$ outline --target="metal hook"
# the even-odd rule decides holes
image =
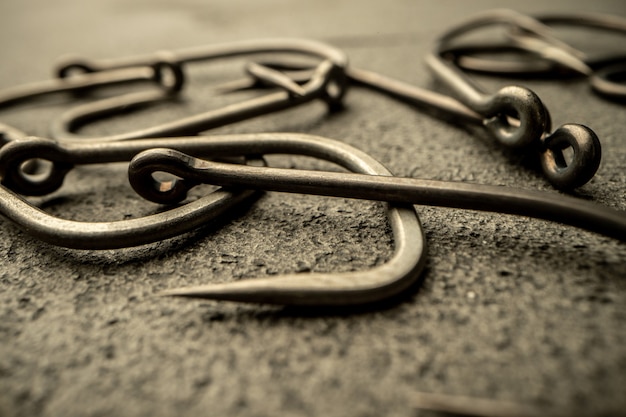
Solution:
[[[317,99],[323,99],[332,110],[340,107],[347,88],[344,70],[347,64],[347,59],[344,53],[335,48],[319,42],[295,39],[268,39],[235,42],[167,52],[170,59],[180,65],[194,62],[247,55],[267,53],[293,53],[321,59],[310,79],[301,86],[277,71],[268,69],[261,75],[265,81],[284,90],[222,108],[144,129],[105,137],[98,137],[102,141],[112,141],[151,137],[164,137],[194,135],[206,130],[293,107]],[[80,106],[70,110],[54,122],[51,129],[52,135],[55,139],[66,140],[74,140],[83,138],[74,131],[94,119],[120,112],[138,104],[144,104],[141,98],[131,97],[104,100]],[[94,61],[82,60],[63,64],[59,71],[65,74],[71,69],[79,68],[88,71],[98,71],[152,64],[161,54],[151,54],[141,56],[108,60]]]
[[[435,76],[450,88],[463,104],[485,117],[484,126],[500,143],[512,148],[529,149],[539,153],[544,174],[555,187],[563,189],[575,188],[589,181],[599,166],[601,158],[601,147],[600,142],[592,130],[584,126],[567,124],[552,133],[549,113],[537,95],[524,87],[514,86],[506,86],[493,95],[486,94],[453,64],[453,60],[446,56],[448,45],[453,39],[470,30],[495,23],[503,23],[514,24],[532,32],[548,37],[541,25],[537,28],[530,24],[527,16],[508,11],[496,11],[481,15],[450,30],[442,36],[434,52],[427,56],[426,62]],[[563,157],[563,151],[567,144],[572,149],[575,156],[570,162]],[[530,22],[537,22],[530,18]],[[557,136],[558,140],[551,137]]]
[[[147,82],[158,85],[166,95],[176,94],[182,88],[184,77],[179,64],[160,59],[149,65],[131,68],[113,69],[105,72],[81,74],[66,78],[60,78],[26,84],[8,88],[0,91],[0,108],[47,95],[62,93],[81,93],[93,89],[140,82]],[[166,77],[166,73],[171,75]]]
[[[200,183],[233,187],[251,188],[272,191],[321,195],[338,197],[385,201],[398,203],[428,205],[496,212],[544,219],[574,226],[626,241],[626,213],[618,211],[576,198],[548,193],[486,185],[346,173],[324,172],[280,168],[252,167],[203,160],[171,149],[151,149],[138,154],[129,164],[129,179],[136,192],[145,198],[160,203],[175,203],[185,196],[185,191]],[[152,178],[154,172],[167,172],[182,179],[166,184]]]
[[[201,160],[171,149],[151,149],[138,154],[129,164],[129,178],[135,191],[146,198],[161,203],[172,203],[182,199],[189,188],[199,183],[221,184],[226,186],[384,201],[406,204],[420,204],[500,212],[544,219],[575,226],[626,241],[626,213],[571,197],[493,186],[392,177],[387,175],[326,172],[241,166]],[[371,284],[369,274],[365,279],[366,292],[352,275],[349,279],[334,274],[289,276],[278,279],[251,280],[168,290],[162,294],[170,295],[247,302],[308,305],[351,304],[381,299],[390,295],[390,283],[407,282],[397,277],[394,267],[377,273],[375,281],[385,280],[385,286]],[[276,138],[273,133],[255,137],[253,143],[247,139],[233,138],[232,144],[241,143],[243,152],[284,152],[282,138]],[[326,138],[322,143],[341,154],[351,155],[357,151],[346,145]],[[179,180],[166,183],[155,180],[154,172],[165,172],[178,176]],[[302,153],[303,147],[297,144],[297,153]],[[421,249],[423,237],[420,233],[418,241]],[[394,279],[381,278],[390,273]],[[399,252],[405,251],[406,247],[400,246]]]
[[[374,302],[402,292],[418,280],[426,260],[425,237],[416,212],[411,206],[401,205],[389,205],[387,213],[395,240],[394,255],[387,263],[367,271],[331,273],[296,274],[214,286],[202,295],[218,299],[304,305],[342,305]],[[188,231],[211,218],[211,203],[221,213],[231,206],[224,195],[241,200],[253,191],[241,191],[235,194],[222,191],[160,214],[138,219],[101,223],[74,222],[53,217],[37,209],[4,187],[0,185],[0,212],[31,234],[52,244],[80,248],[101,249],[137,245]],[[350,170],[370,175],[391,175],[381,164],[368,155],[350,146],[325,138],[302,134],[270,133],[188,138],[152,139],[104,144],[71,144],[35,139],[31,143],[38,142],[41,149],[46,148],[48,157],[75,163],[92,163],[98,155],[108,160],[117,160],[135,152],[138,147],[163,145],[165,141],[173,146],[219,156],[276,153],[286,153],[312,156],[339,164]],[[18,148],[36,146],[26,143],[11,143],[0,151],[2,157],[22,151]],[[17,163],[18,159],[1,159],[0,167]]]
[[[415,407],[421,410],[428,410],[461,417],[542,417],[559,417],[567,415],[544,407],[537,407],[521,404],[488,399],[441,394],[418,392],[413,395],[413,403]]]
[[[546,32],[530,31],[511,21],[512,29],[508,34],[508,42],[497,45],[478,45],[451,47],[446,50],[446,54],[452,57],[457,66],[466,70],[488,74],[510,76],[538,76],[547,77],[551,76],[562,77],[568,75],[581,75],[588,77],[594,91],[608,98],[623,101],[626,96],[626,88],[623,83],[623,77],[611,77],[612,73],[623,73],[623,65],[614,66],[626,61],[626,54],[595,57],[574,48],[560,41],[556,42],[553,36],[546,36]],[[583,12],[573,13],[572,12],[534,16],[533,19],[546,27],[561,26],[594,29],[626,35],[626,19],[618,16],[596,13]],[[511,52],[520,57],[519,59],[505,61],[486,57]]]
[[[158,100],[171,97],[180,91],[184,83],[184,75],[179,64],[168,61],[167,57],[163,56],[149,65],[128,68],[114,69],[97,73],[88,73],[75,75],[70,78],[65,78],[60,74],[60,78],[26,84],[8,88],[0,91],[0,108],[51,95],[62,93],[72,93],[76,95],[101,88],[141,82],[155,84],[160,87],[158,91],[147,91],[128,93],[124,98],[141,96],[145,100]],[[27,134],[5,124],[0,124],[0,147],[9,142],[25,138]],[[31,159],[28,164],[21,166],[25,174],[31,173],[39,169],[39,164],[35,159]],[[117,100],[125,100],[118,96]],[[59,175],[65,174],[55,173]]]
[[[601,146],[598,137],[589,127],[578,124],[566,124],[557,129],[551,134],[543,136],[536,148],[539,152],[539,159],[544,173],[551,184],[560,189],[569,190],[584,185],[596,174],[601,158]],[[379,91],[402,100],[407,101],[431,112],[435,110],[446,118],[457,122],[466,123],[489,127],[490,121],[452,98],[426,90],[367,71],[354,68],[349,68],[347,72],[351,82]],[[567,149],[571,149],[571,157],[567,161],[563,153]]]
[[[135,246],[156,242],[189,232],[231,212],[234,207],[251,202],[259,194],[249,190],[240,190],[234,191],[218,190],[193,202],[159,213],[139,218],[107,222],[88,222],[68,220],[53,216],[36,207],[4,186],[0,185],[0,213],[13,222],[30,235],[43,241],[58,246],[79,249],[112,249]]]
[[[236,206],[249,203],[261,194],[252,190],[228,190],[219,189],[202,198],[179,207],[173,208],[163,212],[139,218],[107,222],[86,222],[63,219],[53,216],[34,206],[4,185],[0,185],[0,213],[34,237],[54,245],[80,249],[111,249],[141,245],[167,239],[193,230],[208,223],[218,217],[228,213]],[[0,152],[7,150],[11,154],[11,149],[15,146],[18,154],[32,159],[31,151],[43,150],[41,156],[45,158],[63,155],[63,152],[55,152],[54,146],[38,146],[42,143],[52,145],[49,140],[34,138],[30,138],[25,141],[10,142]],[[264,160],[250,157],[247,162],[252,164],[263,165]],[[24,175],[20,163],[14,168],[17,177]],[[66,167],[72,165],[59,159],[53,163]]]
[[[540,142],[535,144],[539,154],[539,159],[544,172],[550,182],[559,189],[568,190],[584,185],[596,174],[601,158],[601,146],[598,138],[590,128],[577,124],[566,124],[549,135],[545,135]],[[415,106],[421,110],[455,123],[482,126],[489,126],[492,121],[451,97],[432,91],[420,88],[376,73],[351,66],[346,69],[346,74],[350,84],[371,89]],[[238,88],[249,88],[263,86],[262,81],[256,76],[260,68],[279,68],[290,75],[294,75],[300,79],[306,76],[306,66],[284,62],[265,62],[250,64],[247,72],[251,77],[247,83],[240,81],[233,84]],[[565,149],[571,149],[571,157],[568,161],[564,155]]]

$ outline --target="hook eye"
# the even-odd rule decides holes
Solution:
[[[200,183],[187,178],[191,172],[190,167],[193,163],[192,157],[170,149],[154,148],[137,154],[130,162],[128,171],[129,181],[133,189],[142,197],[155,203],[164,204],[175,204],[184,200],[187,196],[188,191]],[[175,176],[172,180],[165,181],[155,178],[155,173],[162,172]]]
[[[59,78],[67,78],[73,75],[78,74],[82,74],[91,73],[99,71],[99,70],[87,60],[80,58],[66,58],[61,63],[57,65],[56,71],[56,76]]]
[[[68,156],[57,147],[55,142],[46,139],[30,137],[25,140],[13,141],[3,146],[0,152],[0,176],[2,185],[22,195],[37,196],[45,195],[54,192],[62,186],[66,174],[73,168],[73,164],[66,161]],[[30,162],[34,160],[38,161],[34,168]],[[48,164],[41,164],[42,161],[48,161]]]
[[[323,97],[331,112],[341,110],[344,105],[343,99],[348,89],[348,79],[345,70],[333,64],[332,67],[329,71],[326,82],[324,86],[325,91]]]
[[[159,54],[160,59],[151,65],[154,72],[154,80],[162,86],[165,90],[167,92],[171,94],[175,94],[181,91],[185,82],[185,77],[184,72],[180,63],[176,61],[174,57],[169,53],[163,52]]]
[[[485,128],[500,142],[506,146],[513,148],[523,148],[537,142],[545,132],[550,130],[550,116],[538,96],[530,90],[519,86],[505,86],[495,94],[487,98],[479,110],[488,117],[484,122]]]
[[[184,72],[181,65],[172,54],[164,51],[157,54],[158,58],[155,62],[148,66],[154,71],[152,79],[169,93],[174,94],[180,92],[183,87],[185,80]],[[80,58],[69,58],[58,66],[56,72],[59,78],[67,78],[73,75],[77,75],[93,73],[107,70],[108,69],[98,67],[87,60]]]
[[[546,136],[542,142],[542,150],[540,154],[540,160],[543,171],[550,182],[556,187],[562,189],[571,189],[582,186],[594,176],[599,166],[601,158],[601,144],[595,133],[589,128],[583,125],[573,124],[567,124],[558,128],[551,134]]]

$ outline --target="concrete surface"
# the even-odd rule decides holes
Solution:
[[[411,401],[415,392],[434,392],[506,400],[558,409],[571,415],[626,416],[626,245],[566,226],[511,216],[424,207],[419,208],[431,248],[421,286],[400,300],[357,311],[309,310],[153,297],[162,288],[245,279],[289,272],[361,270],[383,262],[392,254],[392,239],[380,204],[308,196],[269,194],[235,220],[171,240],[132,249],[104,251],[67,250],[36,241],[3,218],[0,225],[0,416],[323,416],[420,416]],[[437,88],[421,61],[439,32],[473,12],[503,5],[523,11],[590,10],[626,14],[623,1],[436,2],[400,1],[289,2],[283,0],[257,1],[28,1],[7,0],[0,5],[0,87],[48,78],[55,59],[66,52],[104,58],[185,46],[258,37],[295,36],[326,40],[346,49],[353,63],[421,86]],[[370,153],[399,175],[552,190],[524,158],[505,152],[483,137],[475,136],[371,92],[355,89],[348,94],[346,111],[330,116],[319,103],[218,130],[222,132],[297,131],[337,138]],[[604,159],[596,178],[580,190],[581,196],[618,209],[626,210],[626,107],[595,97],[584,81],[521,81],[539,94],[551,110],[555,125],[573,121],[591,126],[602,140]],[[76,169],[57,194],[31,200],[55,215],[82,220],[110,220],[144,215],[159,209],[135,196],[125,178],[124,164]],[[182,101],[95,124],[84,131],[96,135],[126,130],[200,111],[233,98],[208,95],[205,85],[233,78],[231,69],[219,65],[202,67]],[[70,105],[65,99],[2,110],[2,121],[45,137],[50,121]],[[599,37],[568,33],[590,48],[622,48],[625,41],[599,42]],[[320,167],[324,165],[304,158],[275,157],[269,161],[278,166]],[[489,89],[505,84],[505,80],[480,78]]]

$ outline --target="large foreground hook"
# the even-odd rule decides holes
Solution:
[[[291,53],[320,59],[310,79],[301,86],[278,71],[267,70],[264,74],[264,81],[283,90],[235,104],[144,129],[98,138],[101,141],[114,141],[150,137],[166,137],[194,135],[213,128],[282,110],[318,99],[322,99],[333,109],[340,107],[347,88],[344,70],[347,64],[347,59],[344,53],[336,48],[315,41],[295,39],[261,39],[206,46],[167,52],[168,58],[179,65],[208,60],[267,53]],[[124,111],[129,108],[146,102],[140,97],[124,96],[86,104],[74,108],[65,113],[53,123],[51,130],[53,138],[61,140],[73,140],[83,138],[74,131],[94,119]],[[105,60],[81,60],[65,63],[59,71],[63,74],[75,69],[90,72],[150,65],[164,53],[157,53],[134,57]]]
[[[202,160],[171,149],[151,149],[138,154],[129,164],[129,179],[136,192],[149,200],[160,203],[174,203],[183,199],[188,189],[200,183],[294,193],[298,193],[436,206],[487,211],[533,217],[571,225],[606,235],[626,242],[626,213],[618,211],[576,198],[544,192],[516,189],[508,187],[395,177],[263,167],[252,167]],[[181,178],[166,184],[153,178],[154,172],[167,172]]]
[[[201,295],[216,299],[303,305],[349,305],[378,301],[402,292],[417,281],[426,261],[425,237],[416,212],[412,207],[400,204],[388,207],[388,216],[394,237],[394,254],[387,263],[366,271],[335,273],[295,274],[212,286]],[[188,231],[205,221],[212,201],[216,200],[221,214],[227,207],[215,193],[201,199],[159,214],[143,218],[103,223],[75,222],[58,219],[35,208],[4,187],[0,185],[0,211],[30,234],[53,244],[80,248],[101,249],[135,245]],[[227,156],[272,153],[287,153],[316,157],[339,164],[350,170],[369,175],[391,175],[381,164],[366,154],[352,147],[325,138],[301,134],[270,133],[188,138],[175,138],[167,140],[171,146],[188,150],[192,149],[216,156]],[[47,140],[34,140],[41,148],[44,157],[61,163],[65,161],[90,163],[95,162],[100,144],[60,144]],[[108,143],[105,149],[118,149],[104,155],[110,160],[122,158],[136,151],[137,147],[154,144],[164,139]],[[19,156],[28,157],[28,152],[20,152],[19,143],[13,143],[2,149],[2,157],[12,156],[9,166],[19,165]],[[9,159],[3,159],[0,166],[6,166]],[[252,192],[239,191],[239,197]]]
[[[220,184],[229,186],[288,192],[388,201],[399,203],[420,204],[490,211],[541,218],[575,226],[626,241],[626,213],[567,196],[492,186],[402,178],[373,174],[373,170],[367,170],[369,175],[241,166],[201,160],[170,149],[152,149],[137,155],[129,165],[129,178],[134,189],[141,195],[155,202],[170,203],[183,199],[188,189],[200,183]],[[287,276],[277,279],[259,279],[168,290],[162,294],[233,301],[307,305],[352,304],[382,299],[408,284],[408,276],[422,268],[416,264],[408,264],[404,256],[413,251],[413,256],[422,256],[424,242],[421,230],[414,223],[414,247],[407,247],[399,230],[401,223],[393,223],[410,216],[412,222],[414,213],[407,208],[395,213],[398,217],[390,216],[395,238],[400,239],[394,259],[390,263],[358,276],[337,274]],[[241,147],[242,152],[262,153],[285,152],[289,146],[301,153],[313,143],[289,142],[294,139],[278,137],[273,134],[263,134],[252,138],[233,138],[229,146]],[[323,143],[335,161],[339,155],[353,155],[359,152],[339,142],[317,138],[315,144]],[[178,177],[174,181],[162,182],[153,177],[154,172],[166,172]],[[318,153],[312,154],[307,150],[304,154],[320,157]]]

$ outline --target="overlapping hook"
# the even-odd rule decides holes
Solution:
[[[344,69],[347,65],[347,56],[337,48],[316,41],[293,39],[260,39],[199,47],[167,52],[167,56],[178,65],[233,57],[269,53],[290,53],[315,58],[319,60],[311,76],[303,85],[299,85],[278,71],[266,70],[263,74],[264,81],[282,90],[225,107],[139,130],[98,138],[101,141],[113,141],[152,137],[165,137],[194,135],[210,129],[289,108],[318,99],[324,100],[332,110],[340,107],[347,88]],[[53,138],[61,140],[74,140],[83,138],[74,131],[92,120],[118,113],[136,105],[146,103],[140,97],[126,96],[90,103],[76,107],[63,114],[53,124],[51,130]],[[150,65],[164,53],[158,53],[149,55],[100,61],[83,59],[64,63],[58,71],[63,74],[76,69],[89,72],[100,71]]]
[[[0,91],[0,107],[12,105],[52,94],[67,93],[77,94],[97,89],[119,85],[143,82],[157,85],[162,91],[161,95],[169,96],[178,92],[182,89],[184,82],[184,75],[179,64],[161,57],[148,65],[116,69],[112,69],[108,71],[80,74],[67,78],[58,78],[11,87]]]
[[[587,76],[594,91],[606,97],[620,101],[626,100],[626,86],[622,83],[626,77],[626,50],[620,54],[612,54],[608,56],[595,56],[575,48],[555,38],[552,34],[551,28],[559,26],[593,29],[605,32],[626,35],[626,18],[613,15],[585,12],[564,12],[525,17],[525,21],[534,21],[533,27],[541,30],[531,30],[519,25],[516,19],[507,20],[511,27],[506,40],[498,44],[459,45],[448,47],[445,53],[452,58],[457,66],[466,70],[502,76],[533,76],[548,77]],[[497,55],[511,52],[519,59],[497,59]]]
[[[598,137],[591,128],[578,124],[565,124],[550,134],[543,133],[544,128],[526,132],[527,126],[534,127],[550,122],[547,111],[536,94],[526,88],[511,86],[504,88],[489,101],[491,105],[504,112],[493,117],[489,111],[481,115],[480,106],[472,108],[449,96],[428,90],[363,69],[350,66],[346,69],[347,77],[351,85],[356,85],[380,92],[417,107],[421,110],[455,123],[485,127],[488,131],[503,135],[511,132],[504,140],[515,141],[517,135],[523,134],[533,141],[528,152],[538,152],[540,163],[547,178],[555,187],[565,190],[571,190],[585,184],[596,174],[601,158],[601,146]],[[248,88],[260,85],[259,68],[279,68],[291,75],[301,78],[306,78],[306,68],[300,65],[277,61],[273,62],[255,63],[247,68],[251,78],[248,83],[238,82],[235,88]],[[506,111],[519,115],[518,108],[526,109],[519,125],[511,125]],[[563,152],[567,149],[571,149],[571,157],[566,159]],[[500,122],[507,125],[498,129],[493,127]],[[540,114],[544,115],[547,119],[542,118]],[[501,121],[506,118],[506,122]]]
[[[322,60],[316,66],[252,63],[246,67],[251,79],[245,83],[234,82],[235,88],[262,86],[278,87],[280,91],[225,108],[135,132],[84,141],[70,131],[85,121],[119,110],[119,105],[136,104],[138,96],[125,96],[92,103],[70,111],[55,126],[58,141],[30,137],[7,126],[3,131],[7,143],[0,151],[0,212],[41,240],[68,247],[98,249],[137,245],[167,238],[192,229],[259,194],[252,189],[337,196],[390,202],[389,219],[396,239],[394,256],[387,264],[365,272],[341,274],[305,274],[188,289],[172,290],[170,294],[231,300],[309,305],[352,304],[376,301],[402,291],[416,281],[425,261],[425,239],[413,204],[420,204],[499,212],[546,219],[579,227],[626,241],[626,214],[572,197],[500,187],[395,177],[372,157],[352,147],[330,139],[300,134],[277,133],[200,137],[178,137],[323,98],[333,108],[340,105],[349,83],[361,85],[471,124],[482,125],[507,146],[533,149],[541,153],[544,170],[555,187],[567,189],[584,184],[596,171],[600,157],[599,141],[591,129],[581,125],[565,125],[550,133],[550,115],[539,98],[527,88],[510,86],[493,95],[484,94],[446,58],[446,42],[467,30],[492,22],[488,16],[448,32],[427,63],[457,93],[459,100],[418,88],[371,72],[348,66],[344,53],[320,43],[297,40],[269,40],[244,42],[108,61],[75,61],[64,66],[59,72],[68,79],[104,72],[130,71],[137,65],[157,72],[154,62],[160,56],[179,70],[184,63],[210,59],[269,52],[296,53]],[[149,200],[165,204],[181,203],[190,188],[204,182],[227,187],[203,198],[145,218],[99,223],[68,221],[48,215],[14,193],[39,196],[59,189],[66,174],[74,165],[129,161],[129,179],[134,189]],[[334,162],[354,172],[347,173],[288,170],[265,167],[258,155],[281,153],[311,156]],[[47,159],[53,168],[42,175],[32,176],[23,168],[32,158]],[[547,37],[544,25],[531,19],[520,22],[520,28]],[[227,156],[245,157],[246,164],[228,164],[199,158],[218,159]],[[167,171],[176,177],[167,181],[155,180],[154,172]],[[567,147],[573,148],[574,158],[567,162],[562,151]],[[574,56],[568,50],[561,57]],[[68,76],[76,71],[88,73]],[[163,137],[144,138],[153,134]]]
[[[539,218],[575,226],[626,241],[626,213],[574,198],[547,193],[492,186],[405,178],[384,175],[326,172],[236,165],[202,160],[171,149],[151,149],[138,154],[129,164],[129,179],[136,192],[151,201],[170,204],[183,200],[190,188],[201,183],[239,188],[386,201],[398,204],[419,204],[498,212]],[[171,295],[251,302],[264,302],[284,304],[319,304],[326,304],[362,302],[361,295],[355,295],[360,284],[326,278],[314,283],[314,278],[304,277],[299,279],[255,280],[178,289],[164,292]],[[232,143],[241,142],[246,152],[270,153],[283,151],[283,139],[265,135],[251,143],[248,139],[233,138]],[[359,152],[339,142],[323,139],[323,143],[338,154],[344,152],[355,154]],[[174,175],[177,179],[166,182],[154,179],[155,172],[164,172]]]
[[[344,305],[374,302],[402,292],[418,280],[426,258],[425,237],[415,210],[410,206],[396,204],[389,207],[388,216],[395,239],[395,253],[387,263],[367,271],[331,273],[296,274],[211,287],[209,291],[203,290],[203,296],[217,299],[304,305]],[[23,228],[27,232],[45,241],[58,245],[86,249],[102,249],[137,245],[172,236],[195,228],[236,204],[249,199],[255,192],[242,190],[215,192],[208,196],[165,212],[142,218],[107,222],[81,222],[58,219],[36,208],[3,186],[0,186],[0,212]],[[77,163],[91,163],[103,149],[105,160],[118,160],[136,152],[139,146],[172,146],[216,157],[223,156],[286,153],[310,156],[334,162],[350,170],[369,175],[391,175],[384,167],[370,156],[347,145],[325,138],[301,134],[268,133],[209,137],[160,139],[111,143],[100,149],[92,144],[60,144],[53,141],[33,138],[30,142],[46,157],[53,160]],[[25,152],[12,153],[12,149],[18,149],[17,143],[12,143],[0,151],[3,157],[12,154],[10,159],[1,158],[0,167],[18,165]]]
[[[578,187],[589,181],[598,169],[601,158],[601,144],[594,132],[586,126],[567,124],[552,132],[549,112],[537,95],[529,89],[518,86],[506,86],[493,94],[487,94],[455,66],[453,57],[448,53],[450,43],[463,34],[480,27],[504,23],[508,25],[513,24],[531,33],[550,39],[548,30],[540,22],[515,12],[503,10],[498,10],[482,14],[451,29],[441,36],[434,52],[427,56],[426,61],[433,74],[448,87],[463,104],[485,117],[484,125],[499,142],[508,147],[531,150],[538,153],[544,175],[556,188],[569,189]],[[574,156],[569,162],[563,152],[568,148],[572,149]],[[570,53],[561,49],[560,57],[573,57]],[[573,58],[564,62],[578,61]]]
[[[171,204],[182,201],[190,188],[202,183],[239,188],[248,188],[293,193],[299,193],[424,205],[428,205],[497,212],[539,218],[576,226],[621,240],[626,240],[626,214],[575,198],[549,193],[494,186],[408,178],[263,167],[251,167],[204,160],[170,149],[150,149],[137,155],[129,164],[129,179],[136,192],[147,199],[158,203]],[[153,178],[154,172],[166,172],[181,178],[166,184]]]

